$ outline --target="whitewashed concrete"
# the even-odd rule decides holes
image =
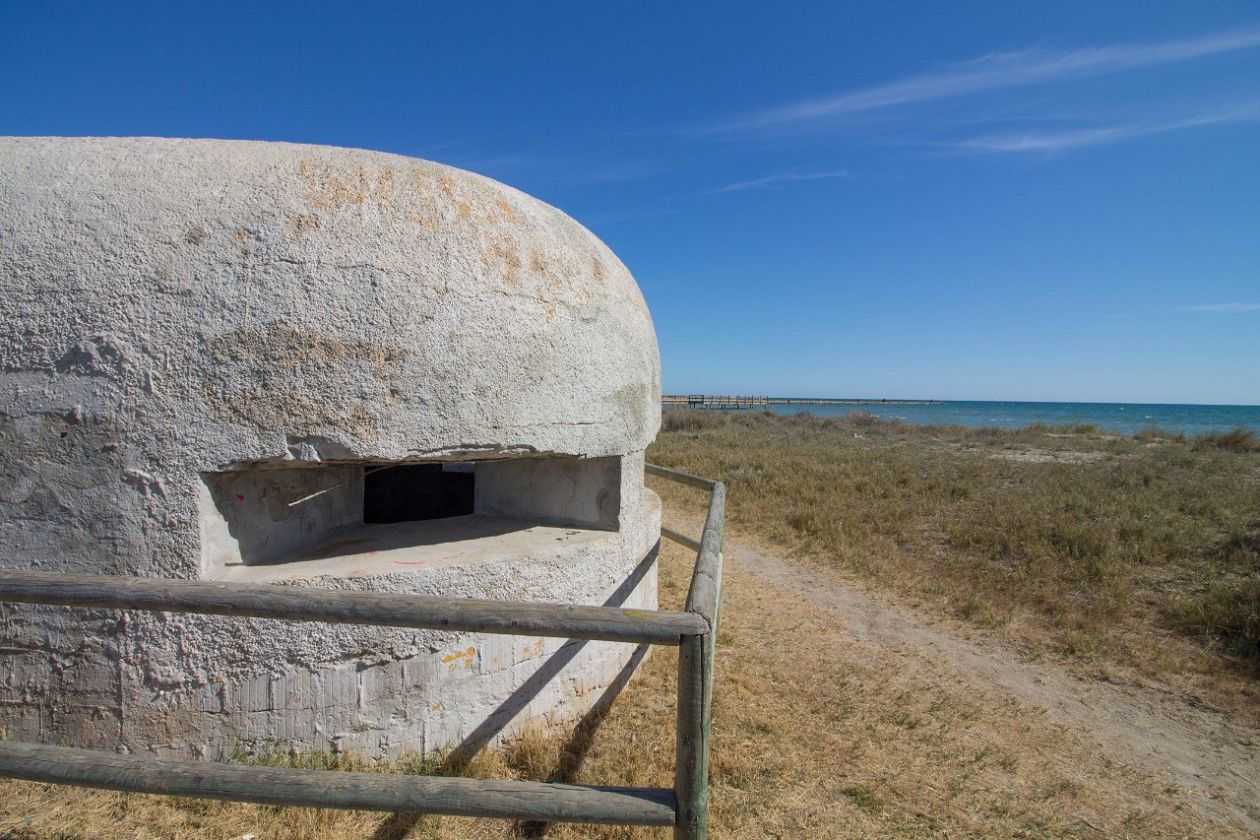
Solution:
[[[503,479],[478,486],[478,510],[521,518],[523,529],[577,521],[583,547],[508,544],[465,553],[464,562],[400,564],[397,569],[293,569],[285,583],[512,599],[655,606],[655,569],[643,564],[659,535],[659,505],[642,487],[642,453],[659,426],[659,365],[652,323],[634,280],[602,243],[566,215],[502,184],[437,164],[373,152],[284,144],[150,139],[0,138],[0,566],[184,578],[226,575],[232,529],[207,538],[206,474],[263,469],[339,471],[409,460],[486,460],[482,474]],[[295,748],[350,749],[372,757],[477,744],[532,719],[568,719],[588,706],[630,659],[630,646],[595,643],[554,649],[551,642],[211,618],[0,606],[0,721],[9,736],[127,750],[219,757],[273,740]],[[353,521],[354,492],[313,505],[281,538],[280,556]],[[613,467],[575,471],[556,456],[609,459]],[[496,459],[539,458],[515,470]]]

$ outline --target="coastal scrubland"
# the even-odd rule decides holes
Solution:
[[[945,613],[1022,645],[1028,656],[1059,656],[1084,667],[1157,679],[1255,716],[1260,706],[1260,438],[1245,429],[1193,438],[1149,428],[1129,438],[1086,424],[1013,430],[909,425],[858,413],[834,418],[670,410],[651,456],[657,463],[722,479],[729,485],[732,522],[796,553],[803,562],[838,567],[885,595],[924,610]]]
[[[1192,440],[1150,429],[1130,438],[1086,426],[999,431],[905,426],[858,414],[836,419],[671,411],[649,458],[657,463],[724,480],[729,486],[728,564],[716,665],[712,771],[712,833],[715,838],[1000,837],[1245,837],[1258,830],[1255,726],[1220,729],[1219,721],[1255,719],[1257,704],[1256,601],[1260,559],[1260,456],[1246,432]],[[347,838],[669,837],[669,830],[531,824],[241,805],[0,781],[0,838]],[[658,648],[607,711],[550,734],[538,732],[456,768],[431,759],[369,769],[640,786],[669,786],[674,759],[675,652]],[[1085,708],[1120,698],[1107,712],[1112,729],[1135,728],[1153,749],[1145,761],[1093,732],[959,664],[956,647],[965,644],[990,671],[1019,668],[1069,694],[1081,691]],[[1202,747],[1220,779],[1203,779],[1202,765],[1180,774],[1161,770],[1177,734],[1150,720],[1178,722],[1193,713],[1208,715]],[[831,602],[845,588],[863,592],[871,614],[912,623],[923,644],[864,640],[850,602]],[[695,528],[704,510],[700,492],[652,479],[674,528]],[[661,553],[661,603],[681,605],[694,554],[668,543]],[[365,770],[353,756],[292,755],[280,751],[238,755],[237,761]],[[1132,698],[1172,708],[1171,716],[1128,721]]]

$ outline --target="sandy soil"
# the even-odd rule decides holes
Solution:
[[[1105,460],[1114,456],[1102,451],[1087,451],[1047,449],[1030,445],[1004,448],[991,452],[986,456],[991,459],[1023,463],[1056,463],[1075,464],[1090,463]],[[956,454],[974,455],[978,450],[953,443],[946,443],[941,448]]]
[[[1160,687],[1085,680],[1050,661],[1029,662],[990,639],[969,639],[949,627],[933,624],[906,609],[883,602],[834,574],[787,559],[778,550],[727,534],[726,562],[828,611],[855,641],[894,656],[903,668],[919,672],[925,680],[962,678],[988,693],[996,691],[1035,708],[1097,748],[1102,756],[1119,764],[1139,767],[1183,792],[1208,819],[1260,834],[1260,730],[1221,711],[1198,706]],[[686,533],[698,532],[698,522],[672,521],[667,524]]]
[[[1105,452],[1093,451],[1047,450],[1034,447],[1028,447],[1019,449],[1003,450],[994,453],[989,456],[994,459],[1025,463],[1088,463],[1103,460],[1110,456]]]

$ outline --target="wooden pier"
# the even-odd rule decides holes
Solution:
[[[663,403],[667,405],[685,405],[692,408],[710,409],[737,410],[767,408],[770,404],[770,398],[765,396],[705,395],[696,395],[667,395],[662,397]]]
[[[941,406],[946,404],[942,401],[926,400],[873,399],[849,398],[787,398],[760,396],[688,394],[690,395],[662,395],[662,404],[669,406],[685,406],[698,409],[741,410],[768,409],[772,405],[829,406]]]

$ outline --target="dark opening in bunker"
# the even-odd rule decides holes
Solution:
[[[364,473],[363,496],[363,522],[367,525],[429,520],[474,514],[475,501],[475,471],[472,463],[423,464],[393,465],[366,469]]]

